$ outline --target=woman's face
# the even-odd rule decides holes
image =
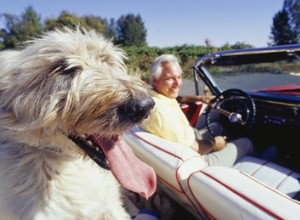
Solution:
[[[169,98],[175,98],[177,97],[182,85],[182,74],[181,70],[176,64],[169,62],[167,63],[163,63],[162,66],[162,73],[158,79],[153,79],[153,86],[156,91],[160,93]]]

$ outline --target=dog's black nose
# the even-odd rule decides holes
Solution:
[[[155,104],[154,100],[150,97],[142,97],[144,98],[134,99],[126,103],[119,108],[120,113],[129,118],[132,122],[136,123],[146,118],[148,115],[151,109],[153,108]]]

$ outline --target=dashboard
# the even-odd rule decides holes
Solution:
[[[254,99],[254,100],[256,107],[256,123],[269,124],[269,125],[280,126],[287,126],[291,128],[299,128],[300,130],[300,104],[286,103],[282,102],[278,102],[267,100],[258,99]]]

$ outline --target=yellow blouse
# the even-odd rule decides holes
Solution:
[[[155,101],[155,106],[151,111],[149,117],[142,122],[141,127],[144,130],[161,137],[172,141],[180,143],[187,146],[191,146],[195,140],[195,136],[193,128],[190,125],[185,115],[182,111],[176,99],[172,99],[165,96],[150,89],[149,93]]]

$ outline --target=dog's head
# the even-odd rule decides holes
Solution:
[[[132,152],[127,153],[129,149],[121,139],[123,132],[142,121],[148,114],[154,105],[153,101],[148,95],[144,83],[138,78],[128,74],[124,63],[125,53],[94,31],[85,31],[78,28],[74,31],[66,28],[62,31],[58,30],[52,31],[32,41],[22,50],[18,52],[9,52],[0,54],[0,63],[5,63],[5,57],[10,57],[10,63],[6,65],[1,75],[2,80],[0,88],[0,94],[1,106],[6,117],[5,121],[6,127],[14,132],[22,131],[23,135],[19,140],[32,146],[49,145],[63,152],[83,153],[75,144],[81,148],[101,166],[112,170],[120,183],[125,182],[120,173],[130,168],[125,165],[136,167],[140,165],[128,165],[129,156],[119,156],[124,154],[132,156]],[[132,161],[137,164],[136,159]],[[152,185],[154,180],[152,176]]]

